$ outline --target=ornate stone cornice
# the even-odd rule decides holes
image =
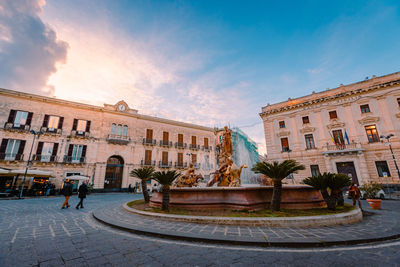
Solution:
[[[335,120],[333,121],[327,125],[327,128],[330,130],[336,128],[343,128],[345,125],[346,124],[337,120]]]
[[[375,123],[379,121],[381,119],[378,117],[368,116],[364,118],[357,121],[362,125],[363,125],[371,123]]]
[[[315,127],[307,126],[304,127],[300,129],[300,133],[304,134],[305,133],[313,132],[315,131]]]
[[[290,131],[279,131],[277,134],[278,138],[279,137],[289,136],[290,135]]]

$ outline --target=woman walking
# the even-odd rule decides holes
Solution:
[[[78,196],[80,199],[80,201],[76,207],[76,209],[80,209],[79,208],[80,205],[80,208],[84,208],[83,205],[83,201],[85,197],[86,199],[86,195],[88,191],[88,188],[85,181],[84,181],[80,187],[79,186],[78,192]]]

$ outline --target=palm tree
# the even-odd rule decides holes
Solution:
[[[300,170],[304,170],[305,166],[299,163],[294,160],[286,160],[280,163],[276,161],[272,163],[264,162],[260,162],[254,165],[252,169],[255,173],[260,173],[265,175],[272,179],[274,185],[271,206],[273,211],[279,211],[280,209],[281,198],[282,186],[282,180],[291,174],[296,172]]]
[[[351,179],[347,175],[343,174],[337,174],[328,172],[304,179],[304,183],[313,187],[318,190],[320,190],[329,210],[336,210],[336,205],[340,194],[341,194],[343,187],[351,185]]]
[[[135,177],[141,179],[141,183],[142,191],[144,198],[145,202],[148,203],[150,199],[149,194],[147,190],[147,180],[151,179],[154,172],[154,167],[153,167],[149,166],[151,167],[146,167],[135,169],[131,171],[130,176]]]
[[[175,179],[179,177],[181,174],[175,170],[171,171],[159,171],[154,173],[152,178],[159,182],[162,186],[162,192],[163,196],[162,201],[162,210],[167,211],[169,211],[170,191],[170,187]]]

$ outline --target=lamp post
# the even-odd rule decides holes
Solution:
[[[19,198],[21,199],[23,195],[23,191],[26,178],[26,177],[31,160],[31,156],[34,144],[36,137],[36,135],[38,139],[41,133],[42,135],[42,132],[41,131],[37,132],[33,130],[30,130],[30,133],[34,135],[28,158],[24,175],[23,181],[21,187]]]
[[[396,161],[396,159],[391,146],[390,139],[390,138],[394,136],[393,134],[390,134],[386,136],[385,135],[381,135],[380,138],[385,139],[386,139],[386,145],[389,146],[390,151],[396,168],[398,176],[399,176],[399,180],[400,178],[400,171]]]

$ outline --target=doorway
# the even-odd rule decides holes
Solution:
[[[347,174],[352,180],[352,182],[357,183],[355,184],[359,185],[358,179],[355,167],[354,162],[337,162],[336,164],[337,168],[337,172],[340,173]]]
[[[124,163],[123,159],[119,156],[111,156],[107,161],[105,178],[104,185],[104,189],[106,189],[116,191],[120,190],[122,183],[123,171]]]

